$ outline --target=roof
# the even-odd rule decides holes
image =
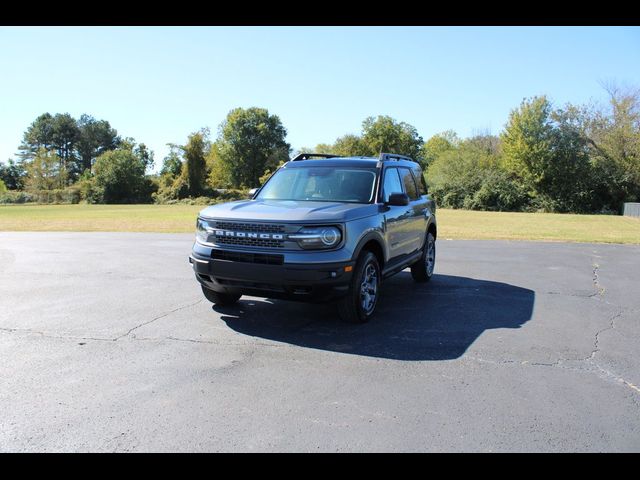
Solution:
[[[350,167],[371,168],[375,168],[378,162],[378,158],[366,157],[332,157],[334,158],[320,159],[311,159],[307,160],[291,161],[285,164],[286,168],[322,167],[342,167],[346,166]]]
[[[290,161],[285,164],[286,168],[319,167],[345,167],[372,168],[376,168],[381,160],[375,157],[352,156],[350,157],[337,157],[318,159],[310,159],[306,160]],[[392,163],[395,165],[413,166],[416,162],[411,162],[404,160],[398,160],[392,162],[388,161],[384,163]]]

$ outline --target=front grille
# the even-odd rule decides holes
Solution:
[[[283,240],[266,239],[238,238],[234,237],[215,237],[215,243],[220,244],[230,245],[247,246],[251,246],[273,248],[281,248],[285,245]]]
[[[212,221],[212,228],[237,232],[252,233],[281,234],[285,232],[285,225],[268,223],[252,223],[221,221]],[[247,237],[215,236],[213,241],[217,244],[255,247],[280,248],[284,248],[284,240],[274,239],[251,238]]]
[[[260,264],[277,265],[282,265],[284,261],[283,255],[260,254],[256,253],[233,252],[221,250],[212,250],[211,258],[214,259],[239,262]]]
[[[217,228],[227,230],[258,233],[285,233],[285,226],[280,224],[256,223],[244,223],[220,221],[214,221],[214,227]]]

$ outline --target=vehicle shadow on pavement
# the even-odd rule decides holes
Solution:
[[[256,300],[244,297],[237,305],[230,307],[212,306],[230,328],[242,334],[304,347],[373,357],[415,361],[454,359],[460,357],[485,330],[500,328],[519,328],[531,318],[535,296],[532,290],[498,282],[448,275],[435,275],[428,284],[415,284],[407,271],[401,273],[385,281],[375,316],[367,324],[353,325],[341,322],[333,304],[321,305],[273,300]]]

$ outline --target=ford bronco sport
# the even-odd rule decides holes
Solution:
[[[325,154],[300,154],[279,168],[262,187],[251,192],[251,199],[209,206],[200,212],[196,224],[196,239],[189,259],[206,298],[219,306],[236,303],[242,295],[310,301],[336,300],[340,317],[348,322],[366,322],[373,315],[379,296],[382,280],[410,266],[414,281],[427,282],[432,277],[435,263],[435,243],[437,235],[434,200],[429,197],[420,166],[409,157],[382,153],[379,158],[363,157],[341,157]]]

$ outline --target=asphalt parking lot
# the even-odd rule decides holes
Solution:
[[[438,240],[437,274],[429,285],[415,285],[406,270],[386,282],[374,321],[356,326],[340,323],[332,305],[311,305],[244,297],[236,307],[215,308],[203,298],[187,260],[193,236],[177,234],[55,233],[0,233],[0,451],[606,451],[640,451],[640,246],[484,241]]]

